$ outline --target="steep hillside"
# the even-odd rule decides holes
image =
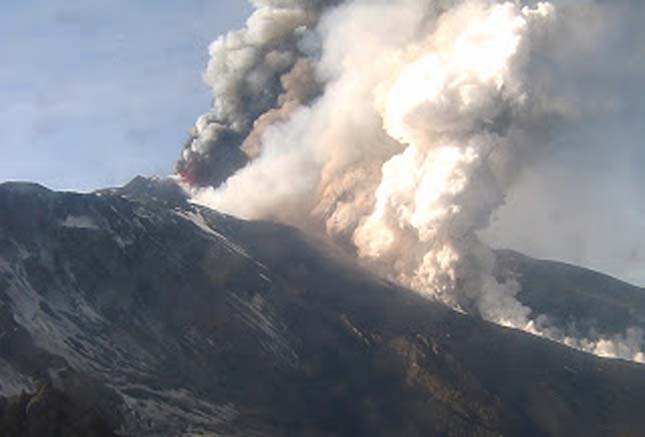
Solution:
[[[0,184],[0,393],[7,398],[46,382],[76,405],[90,405],[101,419],[121,435],[152,436],[203,435],[252,436],[624,436],[643,435],[645,418],[639,413],[645,403],[645,366],[594,357],[520,332],[508,330],[456,313],[370,275],[327,242],[309,237],[292,228],[264,222],[245,222],[188,203],[173,183],[139,178],[123,188],[89,194],[57,193],[35,185]],[[526,288],[527,297],[540,290]]]
[[[596,330],[606,334],[624,333],[626,329],[636,326],[645,327],[645,290],[597,272],[564,263],[534,259],[515,252],[506,250],[497,252],[498,266],[498,274],[503,277],[516,277],[522,285],[522,290],[518,298],[537,313],[548,314],[555,323],[561,327],[572,326],[581,332]]]

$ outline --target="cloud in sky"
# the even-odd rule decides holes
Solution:
[[[241,25],[251,7],[241,0],[191,0],[179,2],[156,2],[152,8],[149,2],[125,0],[108,1],[88,0],[10,0],[4,3],[0,21],[0,180],[18,179],[38,181],[55,188],[88,189],[122,183],[137,174],[170,173],[175,156],[196,116],[210,105],[210,93],[200,78],[208,56],[207,46],[218,34]]]
[[[132,0],[5,0],[0,21],[0,179],[36,180],[54,188],[88,189],[123,183],[136,174],[168,174],[194,120],[210,107],[211,94],[200,78],[208,60],[208,44],[227,30],[240,27],[252,8],[245,0],[187,0],[179,2]],[[599,122],[561,140],[570,146],[552,148],[559,151],[520,175],[503,208],[499,210],[484,238],[494,246],[514,248],[532,255],[558,259],[595,268],[645,285],[645,252],[641,236],[645,234],[645,201],[641,187],[645,186],[645,161],[642,86],[631,92],[625,108],[604,124]],[[642,27],[633,24],[632,43],[624,48],[637,47],[630,62],[641,63],[645,61]],[[628,8],[634,22],[642,22],[645,9],[635,0],[608,2]],[[585,147],[593,154],[567,153],[571,145]],[[603,69],[587,68],[592,74],[603,74],[610,70],[602,58]],[[613,69],[629,72],[622,63],[609,63]],[[635,79],[624,83],[643,83]]]

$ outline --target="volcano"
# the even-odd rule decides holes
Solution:
[[[371,274],[327,240],[303,234],[294,228],[267,222],[240,220],[191,203],[173,180],[137,178],[124,187],[85,194],[54,192],[35,184],[7,183],[0,185],[0,389],[0,434],[16,436],[95,435],[151,436],[569,436],[641,436],[645,421],[640,411],[645,401],[645,367],[634,363],[600,358],[518,331],[507,329],[445,307]],[[644,290],[578,267],[528,258],[513,251],[498,252],[498,275],[514,275],[523,283],[520,299],[566,323],[572,317],[582,324],[617,330],[643,322],[645,306]]]

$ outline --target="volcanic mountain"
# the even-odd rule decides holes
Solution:
[[[172,180],[137,178],[124,187],[85,194],[54,192],[35,184],[7,183],[0,185],[0,396],[0,435],[45,437],[58,435],[335,437],[382,436],[645,436],[645,366],[592,356],[525,333],[508,329],[454,311],[373,275],[328,241],[279,224],[240,220],[191,203]],[[562,323],[619,332],[630,326],[643,325],[645,318],[645,291],[600,274],[569,265],[535,260],[507,250],[498,253],[498,275],[514,275],[523,285],[519,299]]]

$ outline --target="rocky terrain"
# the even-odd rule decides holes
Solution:
[[[54,192],[37,185],[12,183],[0,184],[0,398],[0,436],[44,436],[268,436],[318,437],[397,436],[645,436],[645,365],[598,358],[554,343],[459,314],[373,276],[329,243],[278,224],[242,221],[189,203],[173,181],[137,178],[125,187],[84,194]],[[499,252],[499,275],[516,275],[523,284],[522,301],[569,324],[571,317],[582,327],[595,326],[618,332],[645,319],[645,294],[640,289],[573,266],[535,260],[510,252]]]
[[[65,436],[76,437],[116,437],[115,433],[110,429],[110,424],[106,422],[102,416],[103,412],[94,409],[92,403],[85,404],[67,394],[55,389],[49,384],[43,384],[36,393],[30,394],[25,393],[6,399],[0,400],[0,435],[16,437]]]

